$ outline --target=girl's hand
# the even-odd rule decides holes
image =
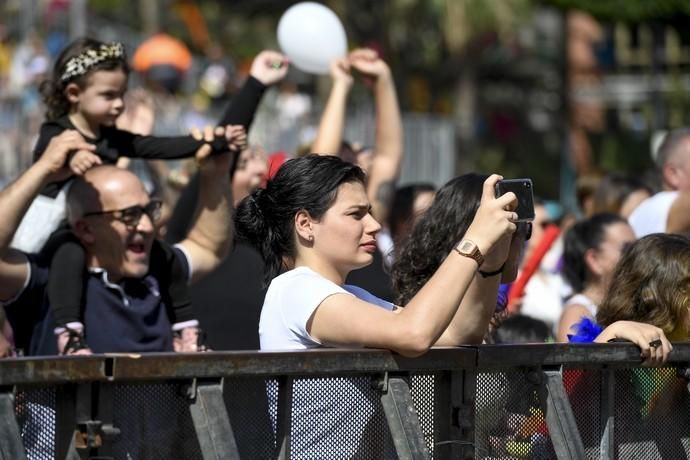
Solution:
[[[509,236],[517,229],[514,222],[517,218],[517,214],[513,211],[517,206],[517,199],[514,193],[509,192],[497,198],[495,196],[495,184],[503,177],[493,173],[484,183],[481,201],[474,219],[464,236],[477,245],[482,254],[489,255],[495,244],[505,236]],[[503,256],[507,254],[511,239],[506,238],[499,255],[505,260]]]
[[[643,360],[643,365],[651,367],[659,366],[666,362],[670,353],[673,348],[661,328],[645,323],[630,321],[616,321],[608,326],[594,341],[598,343],[604,343],[616,339],[620,339],[632,342],[642,350],[640,355]]]
[[[85,150],[80,150],[73,154],[69,161],[69,167],[72,172],[76,175],[83,175],[86,171],[95,166],[103,164],[100,157],[93,153]]]
[[[264,85],[269,86],[278,82],[284,78],[287,74],[289,66],[289,62],[286,56],[276,51],[264,50],[257,55],[253,61],[250,71],[250,75],[257,79]]]

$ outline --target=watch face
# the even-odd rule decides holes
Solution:
[[[463,241],[460,248],[460,251],[464,253],[468,253],[468,254],[472,252],[474,248],[474,244],[470,241]]]

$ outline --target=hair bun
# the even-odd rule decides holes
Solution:
[[[266,201],[264,189],[258,188],[251,193],[241,201],[237,207],[235,219],[236,227],[238,236],[250,242],[259,248],[263,247],[263,244],[268,236],[269,229],[266,220],[267,213],[264,212],[265,201]]]

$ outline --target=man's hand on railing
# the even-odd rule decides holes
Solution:
[[[667,361],[669,355],[673,348],[664,333],[662,329],[649,324],[631,321],[618,321],[608,326],[595,340],[595,342],[602,343],[614,341],[618,340],[629,341],[637,345],[641,350],[641,356],[644,366],[660,366]]]

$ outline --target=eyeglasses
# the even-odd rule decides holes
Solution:
[[[161,215],[162,201],[156,199],[143,206],[137,205],[118,210],[106,211],[101,211],[85,213],[83,217],[107,215],[123,223],[127,226],[134,227],[138,226],[143,215],[146,214],[153,223],[157,223],[160,219]]]

